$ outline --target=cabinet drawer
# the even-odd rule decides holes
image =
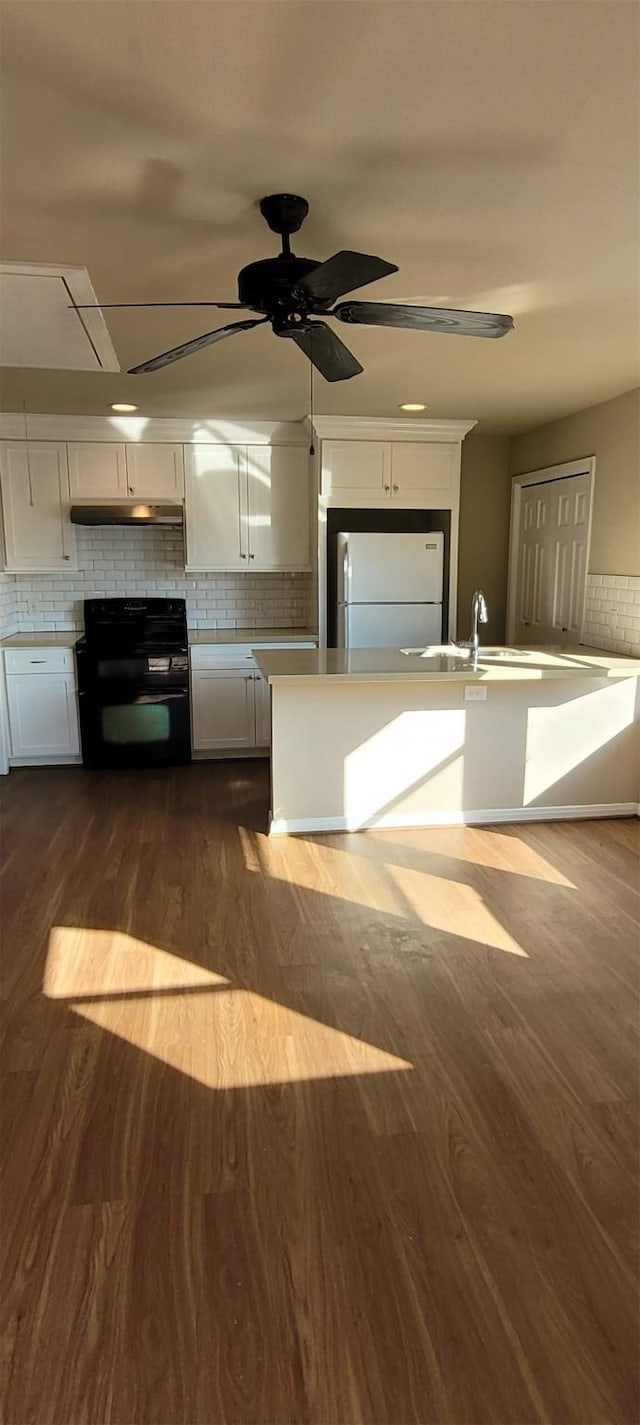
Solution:
[[[7,674],[28,673],[32,674],[43,673],[69,673],[74,671],[74,654],[72,648],[47,648],[29,647],[31,648],[5,649],[5,667]]]
[[[201,645],[192,646],[190,650],[191,665],[192,669],[213,669],[227,667],[241,667],[253,662],[252,647],[250,643],[235,643],[231,644]]]

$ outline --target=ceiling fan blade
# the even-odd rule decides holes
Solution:
[[[291,332],[291,337],[327,381],[332,382],[348,379],[362,372],[363,368],[337,335],[323,322],[310,323],[304,328]]]
[[[244,309],[244,304],[238,303],[212,302],[134,302],[101,304],[97,303],[87,304],[69,304],[70,309],[77,310],[104,310],[146,308],[211,307],[221,309]]]
[[[182,344],[164,353],[129,370],[128,374],[140,374],[154,371],[181,359],[214,343],[236,332],[250,329],[265,322],[267,318],[256,319],[243,321],[227,325]]]
[[[505,335],[514,328],[513,319],[507,315],[459,310],[394,304],[360,302],[356,301],[340,304],[327,314],[348,323],[422,330],[463,335],[496,338]]]
[[[299,288],[318,302],[332,302],[340,295],[352,291],[397,271],[398,267],[374,256],[344,249],[334,255],[311,272],[298,284]]]

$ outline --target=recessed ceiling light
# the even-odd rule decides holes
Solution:
[[[398,408],[404,411],[411,412],[419,412],[426,409],[425,403],[412,403],[410,402],[401,404]]]
[[[134,404],[122,402],[124,403],[112,403],[111,408],[114,412],[123,413],[130,413],[138,410],[138,406]]]

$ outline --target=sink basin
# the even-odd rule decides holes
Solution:
[[[399,651],[404,655],[409,656],[415,656],[423,658],[436,657],[453,657],[464,660],[470,656],[470,649],[466,648],[460,648],[453,644],[445,645],[432,645],[425,647],[407,648],[403,648]]]

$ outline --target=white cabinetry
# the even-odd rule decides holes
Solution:
[[[125,448],[124,443],[108,442],[70,442],[68,447],[70,491],[72,498],[97,499],[121,498],[127,496],[127,474]]]
[[[310,555],[309,488],[308,454],[306,446],[248,446],[246,455],[248,552],[251,567],[256,570],[303,570],[309,567]]]
[[[326,440],[322,444],[321,492],[323,496],[337,498],[343,497],[350,503],[357,502],[358,496],[365,505],[370,500],[418,500],[418,504],[433,503],[430,497],[435,493],[441,498],[444,493],[456,497],[460,458],[459,442]]]
[[[184,492],[184,471],[183,448],[181,444],[173,443],[147,442],[126,445],[127,486],[129,495],[144,500],[181,500]]]
[[[191,648],[191,690],[192,746],[195,755],[218,754],[233,755],[234,751],[255,751],[268,747],[271,739],[271,699],[269,686],[257,670],[250,643],[242,644],[196,645]],[[261,647],[312,648],[316,644],[308,639],[294,642],[261,644]]]
[[[255,747],[255,710],[254,687],[255,673],[240,668],[193,669],[191,682],[193,749],[199,751],[226,749],[245,749]]]
[[[247,515],[246,510],[246,466],[245,447],[199,444],[186,448],[185,492],[186,568],[195,571],[228,570],[248,569]]]
[[[0,445],[0,470],[4,524],[6,568],[9,572],[49,571],[67,568],[75,563],[75,545],[74,532],[69,519],[69,487],[66,446],[62,443],[46,442],[2,441]]]
[[[78,758],[80,748],[76,691],[72,649],[29,648],[5,651],[6,680],[12,762],[37,764]]]
[[[185,485],[185,508],[187,569],[196,571],[273,570],[300,570],[308,568],[310,563],[308,458],[306,446],[234,446],[197,444],[186,448]]]

